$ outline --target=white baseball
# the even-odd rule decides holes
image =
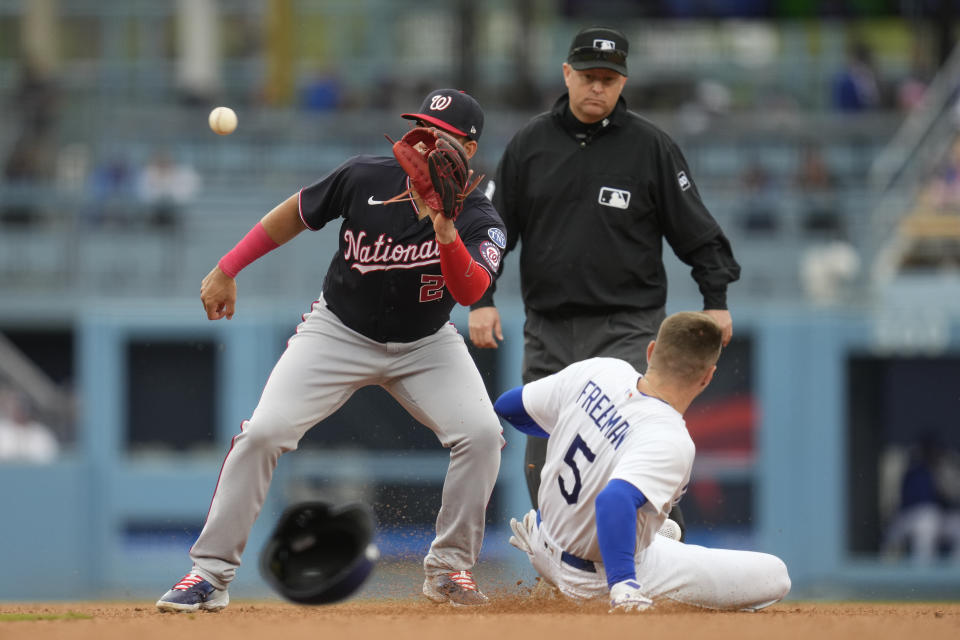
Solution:
[[[681,530],[678,523],[668,518],[664,522],[660,529],[659,529],[657,534],[679,542],[681,535]]]
[[[220,106],[213,109],[210,114],[208,120],[211,130],[220,135],[227,135],[231,133],[236,129],[238,122],[236,114],[230,107]]]

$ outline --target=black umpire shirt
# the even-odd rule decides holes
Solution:
[[[580,122],[571,113],[567,94],[558,99],[551,111],[535,117],[511,139],[498,166],[494,184],[493,203],[507,227],[507,252],[523,237],[519,261],[524,306],[545,314],[593,314],[664,307],[668,287],[662,257],[662,238],[666,238],[677,256],[689,266],[704,298],[704,309],[726,309],[726,285],[739,277],[740,268],[722,230],[703,204],[681,151],[669,136],[652,123],[627,109],[622,97],[609,117],[591,126]],[[493,305],[493,286],[472,308]]]
[[[332,312],[348,327],[377,342],[411,342],[436,332],[447,322],[455,301],[445,287],[441,270],[439,249],[432,221],[428,215],[419,220],[413,202],[381,203],[410,187],[407,175],[393,157],[358,156],[350,159],[316,183],[301,190],[299,198],[300,216],[309,229],[316,230],[338,217],[343,219],[339,233],[339,250],[332,258],[323,283],[323,297]],[[498,273],[505,240],[503,224],[489,200],[477,190],[470,194],[455,222],[456,229],[471,256],[489,273],[492,282]]]

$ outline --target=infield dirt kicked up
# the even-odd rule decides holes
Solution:
[[[268,600],[236,600],[220,613],[162,614],[149,602],[0,603],[0,640],[113,639],[280,640],[309,639],[458,640],[495,640],[647,638],[657,640],[708,638],[712,640],[758,640],[801,639],[932,640],[960,638],[960,603],[867,603],[783,602],[756,613],[711,611],[664,603],[643,613],[609,614],[602,602],[578,606],[563,600],[529,595],[499,595],[491,592],[491,605],[472,609],[433,604],[423,598],[391,599],[354,599],[339,604],[309,607]]]

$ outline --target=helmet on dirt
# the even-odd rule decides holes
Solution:
[[[380,553],[373,542],[375,526],[372,510],[365,505],[351,504],[338,507],[322,502],[305,502],[289,507],[281,516],[273,533],[261,552],[260,561],[261,574],[274,590],[290,601],[301,604],[326,604],[345,599],[356,591],[368,578]]]

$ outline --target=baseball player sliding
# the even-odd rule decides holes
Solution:
[[[394,146],[395,157],[356,156],[272,209],[202,281],[201,298],[209,320],[233,317],[237,295],[236,275],[242,268],[306,230],[316,230],[339,217],[339,249],[330,262],[320,296],[293,335],[267,381],[255,411],[242,425],[225,459],[204,527],[190,553],[193,568],[156,603],[161,611],[219,610],[228,605],[227,587],[234,578],[252,526],[261,509],[280,455],[296,448],[304,433],[338,409],[359,387],[381,385],[412,415],[435,432],[441,444],[451,450],[435,537],[424,560],[423,594],[434,601],[467,606],[488,602],[469,573],[478,558],[484,533],[485,511],[498,473],[503,440],[500,425],[479,372],[448,315],[456,303],[468,305],[477,300],[497,275],[505,236],[502,222],[488,200],[478,192],[471,193],[466,162],[476,151],[484,116],[478,103],[466,93],[444,88],[427,95],[419,112],[402,115],[420,125]],[[434,127],[454,136],[440,141]]]
[[[712,379],[721,347],[722,333],[718,324],[704,313],[683,312],[668,316],[647,348],[648,371],[642,376],[627,362],[613,358],[594,358],[574,363],[557,373],[503,393],[494,405],[497,412],[523,433],[549,438],[539,493],[539,511],[530,511],[521,521],[511,520],[511,544],[527,553],[537,573],[571,599],[580,600],[609,596],[611,611],[645,610],[661,598],[708,608],[756,610],[781,600],[791,588],[787,570],[780,558],[761,553],[716,549],[684,544],[656,533],[689,483],[695,448],[684,424],[683,413]]]

